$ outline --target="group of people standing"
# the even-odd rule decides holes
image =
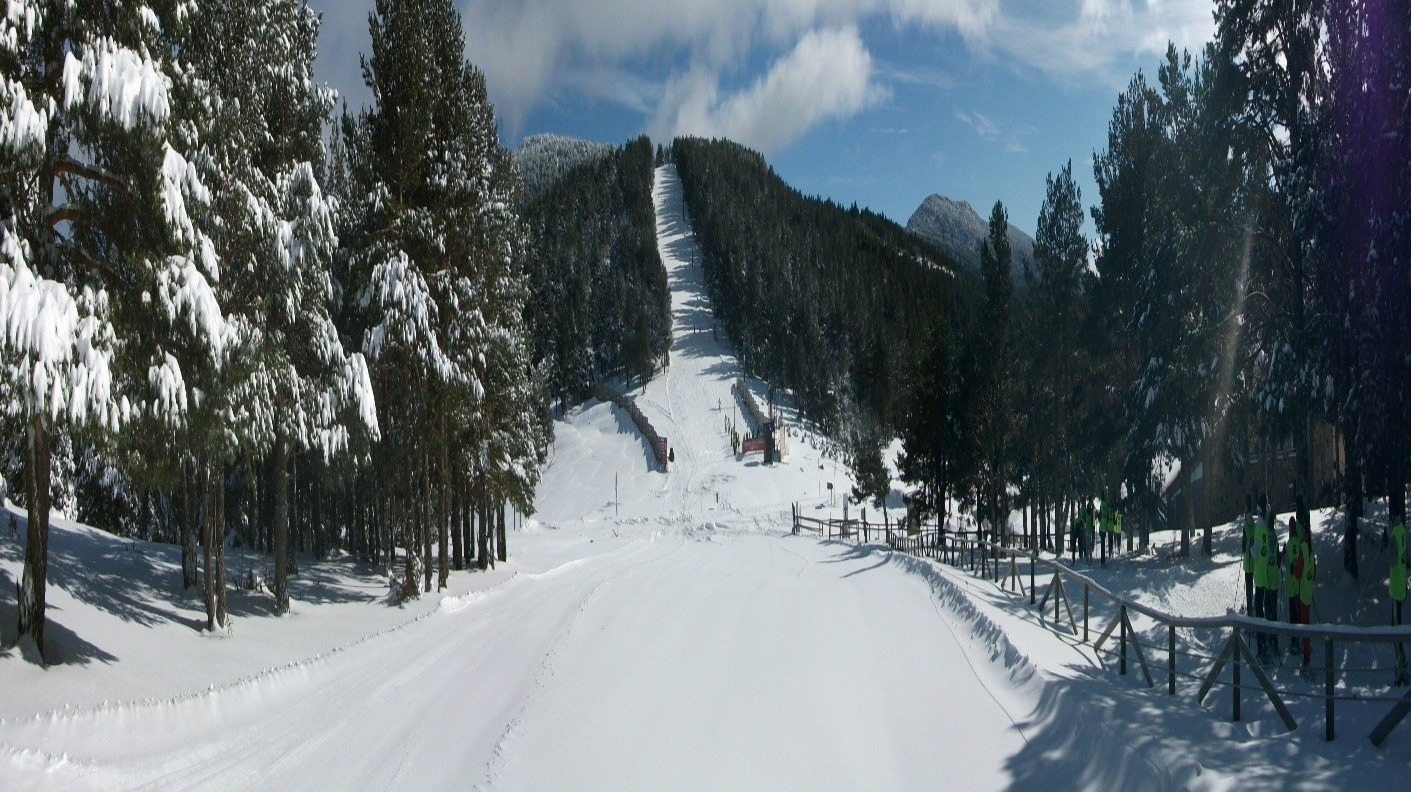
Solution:
[[[1091,503],[1083,504],[1074,516],[1070,528],[1070,553],[1075,562],[1080,555],[1088,562],[1093,561],[1093,552],[1097,538],[1101,537],[1101,562],[1104,566],[1110,551],[1114,558],[1120,550],[1123,528],[1122,514],[1113,507],[1111,498],[1103,497],[1100,508],[1095,510]]]
[[[1312,541],[1310,516],[1302,495],[1296,496],[1295,513],[1288,521],[1286,543],[1281,551],[1276,519],[1269,508],[1267,496],[1261,495],[1256,513],[1252,495],[1246,494],[1246,511],[1242,523],[1242,549],[1245,578],[1246,614],[1272,621],[1279,621],[1279,591],[1282,583],[1288,602],[1287,618],[1290,624],[1310,624],[1317,563]],[[1257,633],[1257,653],[1261,662],[1272,663],[1279,651],[1278,635]],[[1306,674],[1311,658],[1311,642],[1305,638],[1302,642],[1303,668]],[[1290,638],[1288,654],[1296,654],[1300,648],[1298,639]]]
[[[1317,567],[1316,553],[1313,547],[1309,512],[1301,494],[1295,497],[1295,512],[1287,524],[1287,541],[1281,551],[1276,520],[1269,508],[1267,496],[1260,495],[1257,512],[1251,495],[1246,495],[1246,512],[1243,519],[1242,542],[1246,611],[1248,615],[1272,621],[1279,621],[1279,591],[1281,582],[1288,602],[1287,617],[1290,624],[1310,624]],[[1391,623],[1396,626],[1404,624],[1404,604],[1406,599],[1408,563],[1405,506],[1392,501],[1388,535],[1391,556],[1387,584],[1392,606]],[[1270,663],[1279,655],[1279,640],[1277,635],[1257,633],[1257,652],[1261,662]],[[1290,638],[1288,654],[1297,654],[1301,643],[1303,673],[1308,674],[1311,656],[1311,640]],[[1396,685],[1408,685],[1407,661],[1403,644],[1396,643]]]

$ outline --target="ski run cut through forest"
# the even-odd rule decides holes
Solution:
[[[885,545],[792,534],[794,508],[811,519],[840,518],[849,477],[780,397],[775,407],[787,431],[780,463],[732,454],[727,425],[743,420],[732,387],[742,373],[712,316],[675,168],[657,167],[653,189],[660,254],[669,276],[673,328],[669,367],[629,395],[670,443],[675,457],[665,473],[624,409],[593,400],[558,420],[533,519],[511,519],[513,555],[490,572],[455,573],[446,593],[396,607],[383,579],[350,560],[335,559],[291,579],[289,616],[268,618],[261,594],[232,591],[230,629],[205,633],[199,599],[173,599],[165,582],[180,571],[177,548],[126,540],[59,518],[52,540],[51,636],[65,662],[46,668],[7,652],[0,660],[0,789],[168,787],[602,789],[1108,788],[1396,788],[1411,760],[1411,741],[1400,733],[1377,750],[1362,738],[1385,709],[1373,704],[1342,704],[1339,741],[1327,742],[1315,725],[1288,732],[1255,691],[1240,723],[1229,722],[1224,693],[1202,706],[1153,692],[1074,636],[1044,624],[1028,600],[964,569],[894,551]],[[1186,566],[1166,551],[1087,570],[1111,589],[1187,615],[1220,615],[1239,602],[1239,536],[1228,526],[1216,531],[1216,554],[1201,568]],[[16,579],[23,558],[17,537],[0,536],[0,576]],[[236,575],[263,562],[236,552],[229,561]],[[1313,725],[1317,701],[1295,705],[1298,716]],[[770,396],[762,383],[744,380],[761,404]],[[887,521],[904,514],[893,499]]]

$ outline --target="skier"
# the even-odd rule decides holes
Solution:
[[[1300,564],[1297,573],[1299,616],[1299,623],[1306,625],[1310,624],[1313,587],[1316,574],[1316,554],[1313,548],[1310,521],[1301,494],[1297,499],[1297,509],[1301,557],[1296,563]],[[1306,676],[1310,673],[1311,647],[1311,640],[1305,637],[1302,643],[1303,654],[1302,673]]]
[[[1407,532],[1403,503],[1397,506],[1397,514],[1393,515],[1394,524],[1390,532],[1390,545],[1393,552],[1390,568],[1388,584],[1388,592],[1392,600],[1392,626],[1404,626],[1404,607],[1407,591],[1408,557]],[[1402,642],[1396,642],[1397,677],[1394,684],[1401,686],[1408,684],[1406,651]]]
[[[1245,492],[1245,511],[1242,522],[1242,529],[1241,548],[1243,559],[1243,565],[1245,592],[1245,606],[1244,611],[1246,615],[1253,615],[1254,579],[1253,571],[1255,523],[1252,492]]]
[[[1265,592],[1269,567],[1268,556],[1270,552],[1270,523],[1267,517],[1268,505],[1266,496],[1261,496],[1259,518],[1256,522],[1254,534],[1253,565],[1253,581],[1255,596],[1253,618],[1267,618]],[[1261,631],[1256,635],[1257,653],[1261,662],[1267,662],[1267,634]]]

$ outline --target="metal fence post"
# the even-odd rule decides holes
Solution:
[[[1126,676],[1127,671],[1127,643],[1128,637],[1126,611],[1125,603],[1121,603],[1119,607],[1120,637],[1119,641],[1120,645],[1120,675]]]
[[[1240,636],[1239,628],[1235,626],[1232,630],[1232,639],[1235,643],[1231,658],[1233,679],[1232,692],[1233,699],[1232,710],[1232,720],[1238,723],[1241,719],[1241,692],[1240,688],[1241,666],[1241,654],[1239,650]]]
[[[1176,628],[1174,624],[1168,625],[1168,695],[1175,695],[1176,691]]]
[[[1334,665],[1334,644],[1331,637],[1324,638],[1325,650],[1325,740],[1331,743],[1335,738],[1334,701],[1335,676]]]
[[[1088,643],[1089,637],[1089,585],[1085,579],[1084,584],[1083,611],[1083,641]]]

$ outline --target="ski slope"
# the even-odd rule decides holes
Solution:
[[[456,572],[449,592],[397,609],[350,564],[296,580],[294,614],[281,620],[260,616],[252,595],[235,594],[236,629],[215,637],[192,630],[200,603],[171,600],[156,576],[174,572],[171,548],[127,547],[101,532],[59,521],[52,617],[68,646],[87,646],[84,662],[41,669],[9,652],[0,656],[0,789],[93,788],[859,789],[1247,788],[1390,786],[1411,760],[1406,742],[1379,753],[1352,739],[1326,746],[1316,734],[1283,735],[1256,704],[1243,725],[1150,692],[1102,667],[1089,649],[1045,629],[1024,602],[960,572],[886,551],[788,535],[789,504],[823,515],[842,512],[825,483],[843,493],[851,484],[817,439],[794,425],[788,461],[770,468],[731,456],[724,427],[738,365],[722,337],[716,339],[674,168],[658,168],[654,191],[662,256],[672,285],[674,325],[670,367],[634,396],[677,451],[672,471],[660,473],[630,421],[607,404],[591,403],[561,421],[537,498],[540,512],[509,540],[513,558],[491,574]],[[18,540],[0,538],[0,578],[18,576]],[[84,585],[85,579],[140,582],[124,592]]]
[[[723,331],[713,332],[714,321],[675,166],[667,165],[656,169],[653,195],[657,213],[658,245],[672,294],[673,338],[667,370],[631,395],[658,431],[666,436],[677,457],[667,473],[650,470],[655,464],[649,446],[639,438],[628,417],[607,404],[593,402],[557,426],[552,462],[544,474],[537,502],[539,521],[558,527],[649,521],[685,527],[709,525],[787,528],[793,502],[813,512],[842,515],[842,493],[853,486],[844,467],[821,451],[825,442],[802,429],[788,400],[780,396],[778,408],[791,432],[786,462],[765,467],[757,454],[741,462],[731,452],[726,422],[733,420],[743,436],[745,423],[730,388],[742,372]],[[761,406],[767,403],[768,390],[757,382],[747,381]],[[827,484],[832,482],[836,496],[829,501]]]

